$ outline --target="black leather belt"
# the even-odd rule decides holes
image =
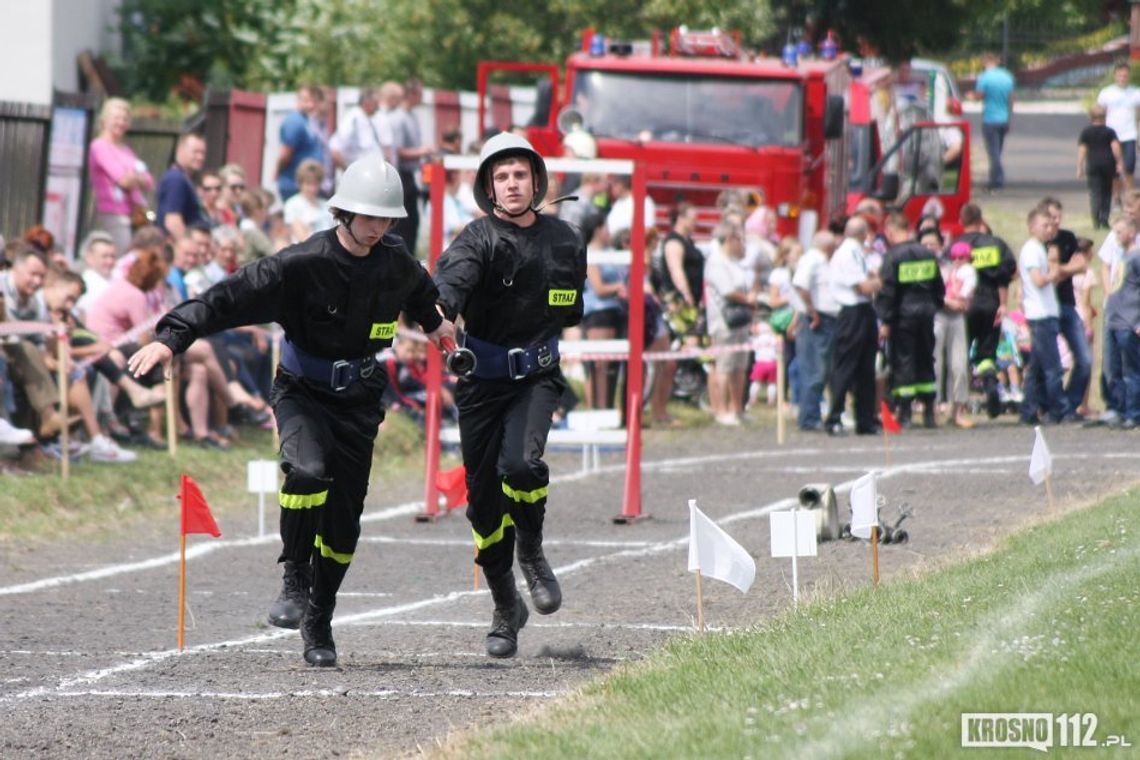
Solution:
[[[501,379],[520,380],[538,372],[548,369],[558,364],[560,357],[557,337],[523,348],[506,348],[475,338],[468,333],[465,342],[465,347],[471,350],[476,356],[477,361],[473,376],[482,379],[496,380]]]
[[[350,360],[332,360],[310,354],[297,347],[286,339],[282,346],[280,362],[281,366],[292,373],[318,383],[327,385],[334,391],[342,391],[358,380],[370,377],[374,371],[376,365],[374,356]]]

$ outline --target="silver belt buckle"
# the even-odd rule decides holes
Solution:
[[[519,373],[517,369],[517,358],[526,354],[523,348],[512,348],[507,351],[507,367],[510,380],[520,380],[526,377],[526,373]]]
[[[333,362],[330,380],[330,385],[334,391],[341,391],[348,387],[350,383],[350,378],[351,362],[344,360],[338,360]]]

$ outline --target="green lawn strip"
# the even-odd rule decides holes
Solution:
[[[105,538],[130,529],[133,520],[178,519],[178,479],[184,471],[198,482],[214,513],[224,525],[224,517],[230,510],[249,510],[257,498],[247,492],[247,462],[254,459],[276,459],[271,432],[243,427],[233,449],[223,452],[184,444],[179,446],[176,459],[162,451],[139,451],[139,460],[128,464],[95,464],[82,459],[72,464],[70,479],[65,483],[59,475],[59,462],[44,460],[39,472],[0,476],[0,542],[48,541],[59,536]],[[373,475],[405,474],[423,466],[423,437],[418,425],[404,415],[390,414],[374,450]],[[276,497],[268,497],[267,504],[275,507]],[[272,516],[271,525],[276,525],[276,515]]]
[[[1035,526],[1003,542],[993,553],[914,579],[900,580],[809,603],[751,630],[677,638],[657,652],[583,688],[578,694],[515,724],[475,736],[447,752],[456,757],[630,758],[803,757],[944,757],[960,749],[960,712],[1096,712],[1102,734],[1123,734],[1140,743],[1140,670],[1134,665],[1140,582],[1140,542],[1127,527],[1140,495],[1134,491],[1048,524]]]

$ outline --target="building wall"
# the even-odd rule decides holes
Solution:
[[[78,92],[79,86],[77,57],[83,50],[90,50],[97,54],[105,53],[117,46],[117,35],[111,29],[118,24],[117,9],[121,0],[53,0],[52,41],[52,86],[56,89],[67,92]],[[29,5],[49,4],[42,2],[24,2]]]
[[[0,46],[0,100],[25,103],[50,104],[52,96],[52,75],[51,38],[52,8],[50,2],[21,0],[0,0],[0,19],[4,19],[5,41]]]

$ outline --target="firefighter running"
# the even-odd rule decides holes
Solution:
[[[586,263],[585,245],[570,225],[550,215],[536,213],[536,206],[546,194],[548,181],[545,163],[524,138],[505,133],[489,139],[482,150],[474,188],[476,202],[488,215],[467,225],[441,258],[436,274],[441,309],[447,319],[465,318],[466,346],[477,355],[475,375],[460,381],[456,391],[462,452],[469,493],[468,515],[477,549],[476,561],[482,568],[494,601],[492,625],[485,642],[488,655],[508,658],[517,652],[517,635],[528,619],[527,607],[518,593],[512,567],[515,551],[537,613],[553,614],[561,604],[561,589],[542,551],[542,534],[550,474],[542,458],[554,410],[567,385],[559,369],[558,337],[564,328],[580,322]]]
[[[160,362],[165,368],[197,338],[242,325],[276,322],[284,328],[285,338],[271,398],[281,439],[281,467],[286,477],[280,493],[283,589],[269,611],[271,625],[301,629],[306,663],[333,667],[338,659],[330,627],[337,593],[356,549],[376,433],[384,415],[380,397],[389,379],[374,354],[392,344],[401,310],[421,325],[433,343],[454,335],[454,325],[441,318],[435,306],[438,294],[433,281],[396,236],[386,235],[396,218],[405,217],[402,186],[397,170],[374,154],[350,164],[328,205],[339,224],[275,255],[255,261],[195,298],[180,304],[160,320],[154,341],[130,358],[129,368],[139,377]]]
[[[877,313],[882,323],[881,336],[889,341],[889,360],[892,398],[899,423],[904,426],[910,426],[913,402],[917,399],[923,403],[923,425],[928,428],[936,427],[935,395],[936,381],[934,366],[934,318],[944,301],[944,285],[936,255],[931,250],[912,239],[907,218],[900,213],[893,213],[885,221],[885,234],[891,246],[886,253],[881,271],[882,286],[875,303]]]

